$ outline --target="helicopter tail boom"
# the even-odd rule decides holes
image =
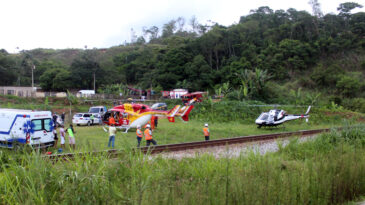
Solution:
[[[310,112],[311,106],[309,106],[305,114],[305,115],[309,115],[307,114]]]

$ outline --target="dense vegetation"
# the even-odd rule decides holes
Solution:
[[[337,204],[354,199],[365,194],[365,126],[359,126],[354,128],[346,128],[340,132],[334,132],[322,135],[315,140],[303,143],[294,140],[286,147],[281,146],[278,152],[262,156],[253,152],[237,158],[223,158],[217,159],[212,156],[206,155],[195,158],[178,160],[166,159],[159,157],[154,158],[138,153],[134,154],[128,151],[117,159],[111,160],[104,156],[87,156],[83,158],[77,158],[76,162],[56,163],[41,159],[36,153],[24,155],[17,155],[4,151],[0,151],[0,204],[102,204],[106,203],[111,204],[280,204]]]
[[[144,36],[134,36],[131,43],[106,49],[72,49],[64,50],[38,49],[22,51],[18,54],[9,54],[3,49],[0,53],[0,81],[2,85],[31,85],[31,68],[35,65],[35,82],[46,90],[93,89],[94,75],[96,79],[96,88],[101,92],[120,92],[127,84],[143,89],[152,88],[157,91],[175,88],[186,88],[191,91],[200,90],[209,90],[211,94],[225,95],[234,100],[252,99],[267,102],[285,101],[288,97],[298,95],[302,92],[314,99],[323,98],[328,102],[350,106],[356,104],[365,107],[364,93],[365,51],[365,12],[351,13],[354,8],[363,7],[356,3],[344,3],[339,5],[337,14],[322,14],[318,5],[312,0],[314,15],[293,9],[274,11],[268,7],[261,7],[240,18],[238,23],[227,27],[214,23],[207,25],[200,24],[194,17],[187,26],[183,18],[171,20],[161,28],[154,26],[144,29]],[[356,103],[349,102],[343,99],[354,99]]]

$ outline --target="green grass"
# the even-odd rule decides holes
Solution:
[[[285,123],[285,127],[281,126],[277,128],[264,128],[258,129],[254,123],[248,124],[244,124],[237,122],[233,122],[229,123],[225,122],[219,123],[217,122],[209,123],[209,127],[211,134],[211,139],[217,139],[262,134],[267,134],[277,132],[285,132],[301,130],[327,128],[332,126],[336,126],[336,124],[314,124],[309,121],[309,124],[302,120]],[[203,130],[204,122],[193,120],[186,122],[178,120],[174,123],[170,123],[167,119],[160,119],[159,121],[158,128],[154,130],[153,135],[158,144],[166,144],[179,143],[204,140]],[[77,150],[82,150],[84,151],[88,149],[95,150],[100,150],[107,149],[107,145],[109,137],[107,133],[103,130],[101,126],[74,126],[76,133],[76,140]],[[136,138],[135,129],[130,129],[128,133],[120,131],[117,132],[115,144],[115,148],[119,149],[125,145],[132,147],[136,146],[137,142]],[[142,139],[142,145],[145,145],[145,141]],[[68,140],[66,136],[66,146],[68,142]]]
[[[153,158],[141,154],[127,151],[116,159],[109,159],[105,156],[87,156],[83,159],[77,158],[75,162],[55,163],[42,159],[36,154],[23,155],[0,151],[0,204],[190,204],[337,204],[352,200],[365,195],[365,125],[323,135],[313,141],[298,144],[298,140],[292,140],[287,147],[281,147],[277,153],[269,153],[263,156],[252,153],[231,159],[223,158],[217,159],[208,154],[194,158],[178,160],[166,159],[159,157]]]
[[[159,119],[159,128],[154,131],[154,137],[158,144],[166,144],[187,142],[204,140],[202,129],[205,122],[209,123],[209,128],[211,132],[211,139],[216,139],[241,136],[279,132],[326,128],[339,125],[347,114],[353,122],[362,115],[358,113],[352,113],[344,110],[334,111],[323,108],[317,107],[312,108],[309,123],[305,123],[304,120],[296,120],[284,124],[285,128],[281,127],[272,129],[257,129],[254,123],[255,119],[262,111],[267,111],[273,107],[246,107],[250,102],[225,101],[217,103],[207,102],[196,105],[191,114],[191,120],[188,122],[183,122],[177,118],[175,123],[170,123],[165,119]],[[54,111],[66,110],[66,120],[69,119],[68,112],[69,107],[66,99],[49,98],[47,99],[23,98],[12,96],[0,96],[0,107],[4,107],[24,109],[50,109]],[[75,127],[76,131],[76,137],[77,151],[86,151],[107,149],[108,134],[104,132],[102,128],[97,125],[92,127]],[[119,132],[117,133],[115,145],[117,149],[124,145],[131,147],[136,146],[136,141],[135,130],[132,129],[126,134]],[[72,112],[86,112],[91,105],[86,103],[82,103],[72,107]],[[305,112],[306,108],[300,107],[282,107],[290,113],[300,113]],[[180,100],[171,100],[167,102],[170,108],[174,105],[181,102]],[[100,102],[95,104],[101,104],[109,102]],[[141,145],[145,145],[144,139]],[[64,151],[69,152],[68,148]],[[68,141],[66,138],[66,146]]]

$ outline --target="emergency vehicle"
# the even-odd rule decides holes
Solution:
[[[29,110],[7,109],[0,109],[0,147],[13,148],[19,145],[25,145],[27,144],[37,148],[42,148],[46,147],[53,146],[54,142],[54,136],[53,131],[54,127],[52,119],[52,115],[50,111],[35,111]]]
[[[193,105],[185,106],[181,107],[180,105],[176,105],[175,107],[168,111],[151,109],[148,105],[142,104],[134,104],[124,103],[126,104],[119,105],[109,110],[103,117],[103,121],[105,125],[115,124],[117,129],[125,129],[125,133],[131,128],[137,128],[138,125],[143,126],[147,124],[151,120],[152,116],[162,117],[166,117],[170,122],[175,122],[175,117],[180,117],[184,122],[189,120],[188,116],[194,106]],[[114,122],[110,121],[111,115]],[[106,130],[105,126],[103,130]]]

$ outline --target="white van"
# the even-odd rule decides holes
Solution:
[[[34,147],[41,148],[46,147],[53,146],[54,142],[53,127],[52,115],[50,111],[33,111],[29,110],[7,109],[0,109],[0,146],[8,148],[14,148],[14,144],[28,144]]]
[[[104,115],[107,111],[107,108],[104,106],[93,106],[95,107],[90,107],[88,113],[97,114],[101,115],[100,116]]]

